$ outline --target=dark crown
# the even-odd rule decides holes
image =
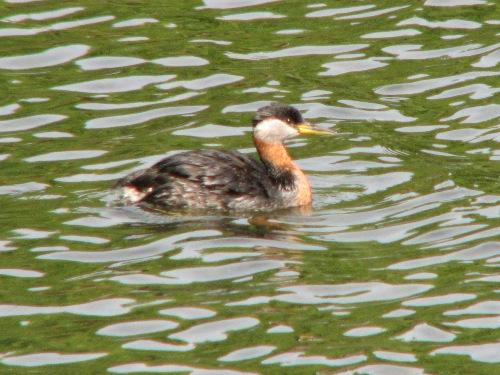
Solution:
[[[299,111],[295,108],[278,102],[274,102],[269,105],[261,108],[257,111],[252,120],[253,127],[255,126],[260,122],[267,119],[272,118],[276,118],[282,120],[287,123],[293,126],[300,124],[304,122],[303,118]]]

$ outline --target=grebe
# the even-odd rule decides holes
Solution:
[[[163,206],[170,209],[233,210],[270,210],[301,206],[309,206],[311,202],[311,189],[306,176],[294,163],[283,142],[300,134],[315,135],[336,134],[332,130],[315,127],[305,122],[299,111],[294,107],[275,102],[267,106],[260,108],[253,117],[253,140],[261,161],[256,160],[239,152],[230,150],[198,150],[179,153],[164,159],[149,168],[134,172],[118,180],[114,187],[121,190],[121,195],[125,204],[133,204],[143,202]]]

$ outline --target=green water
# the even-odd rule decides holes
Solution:
[[[498,283],[500,195],[498,73],[498,5],[484,1],[325,1],[125,1],[19,1],[0,2],[0,203],[0,373],[17,374],[187,373],[192,374],[494,374],[500,360]],[[253,153],[249,120],[256,109],[274,99],[297,106],[308,121],[341,132],[338,138],[303,138],[289,142],[289,150],[310,178],[314,195],[313,212],[195,216],[117,207],[109,187],[120,176],[155,162],[174,151],[225,147]]]

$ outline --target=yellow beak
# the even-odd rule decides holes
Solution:
[[[324,128],[316,127],[308,123],[304,123],[297,125],[297,127],[299,134],[310,135],[333,135],[338,133],[334,130]]]

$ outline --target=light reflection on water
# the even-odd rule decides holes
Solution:
[[[298,4],[268,0],[170,2],[168,11],[142,1],[140,17],[123,4],[112,8],[97,4],[57,8],[50,1],[8,0],[0,25],[0,39],[6,43],[0,64],[6,87],[0,106],[0,195],[4,212],[0,248],[3,258],[0,277],[6,292],[0,305],[5,341],[0,362],[11,373],[30,366],[41,373],[66,372],[68,363],[79,372],[227,374],[293,373],[456,374],[464,367],[479,373],[493,373],[500,356],[494,333],[500,326],[499,306],[495,292],[500,255],[498,150],[500,106],[496,103],[500,44],[496,40],[494,4],[479,0],[430,0],[399,5],[309,2]],[[273,99],[296,105],[308,120],[339,131],[339,138],[297,139],[288,145],[299,166],[307,172],[315,193],[314,210],[289,210],[265,214],[171,213],[137,207],[119,207],[109,187],[116,179],[184,149],[228,147],[254,153],[249,135],[251,113]]]

